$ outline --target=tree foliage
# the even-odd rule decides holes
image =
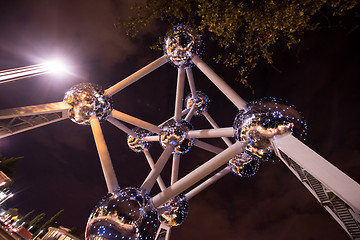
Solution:
[[[270,0],[255,1],[239,0],[145,0],[140,4],[136,3],[132,8],[136,14],[128,19],[120,19],[117,26],[125,27],[128,35],[134,36],[154,19],[158,19],[172,25],[183,23],[198,26],[201,33],[208,33],[224,51],[215,59],[227,66],[238,70],[239,74],[238,79],[246,84],[248,75],[260,60],[264,60],[272,65],[275,47],[280,44],[289,48],[295,44],[299,43],[303,34],[308,31],[316,29],[321,21],[326,17],[342,16],[359,4],[358,0]]]
[[[77,227],[74,226],[70,228],[69,234],[76,236],[76,235],[78,231]]]
[[[13,179],[14,175],[14,169],[16,165],[19,161],[23,159],[23,157],[15,157],[7,158],[3,157],[0,153],[0,171],[1,171],[5,174],[10,178]]]
[[[38,229],[35,233],[34,236],[37,236],[38,234],[40,235],[38,236],[40,237],[46,233],[49,227],[53,226],[54,224],[62,213],[64,212],[64,209],[63,209],[58,212],[46,222],[39,228]],[[41,230],[43,230],[43,232],[44,233],[40,234],[38,233],[40,233]]]
[[[8,215],[9,217],[10,218],[18,215],[18,209],[16,208],[11,208],[7,210],[4,215]]]
[[[38,225],[40,221],[44,218],[46,214],[44,213],[40,213],[42,214],[37,215],[35,218],[30,221],[28,225],[29,225],[28,231],[32,232],[32,233],[36,232],[37,228],[38,230]]]
[[[30,215],[35,211],[33,210],[31,211],[24,216],[21,217],[18,221],[17,226],[19,226],[28,219]]]

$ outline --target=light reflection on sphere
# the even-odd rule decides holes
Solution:
[[[191,93],[185,98],[185,103],[186,109],[190,110],[194,105],[198,108],[197,109],[195,113],[195,115],[199,116],[203,114],[205,112],[207,112],[210,104],[210,100],[208,96],[202,92],[200,91],[196,91],[197,96],[198,97],[194,98]]]
[[[169,120],[168,122],[164,124],[160,133],[159,139],[161,145],[164,149],[170,144],[174,146],[174,150],[173,153],[176,154],[183,154],[188,152],[191,148],[194,140],[191,138],[189,138],[187,132],[193,129],[193,127],[190,123],[183,120],[180,122],[176,122],[173,120]]]
[[[160,207],[169,207],[170,209],[161,214],[159,214],[159,220],[169,226],[178,226],[182,224],[184,220],[188,213],[188,202],[184,195],[182,194],[181,194],[168,201]]]
[[[268,160],[274,157],[273,149],[269,140],[273,137],[279,135],[286,133],[290,133],[302,141],[305,141],[306,131],[306,124],[304,119],[294,107],[286,105],[275,98],[264,98],[264,99],[250,103],[246,109],[239,112],[235,118],[233,126],[235,130],[235,138],[239,141],[247,141],[249,144],[248,148],[252,151],[250,152],[264,160]]]
[[[164,52],[169,58],[170,60],[175,66],[189,67],[192,65],[191,58],[194,54],[200,56],[203,50],[203,43],[200,34],[194,29],[188,26],[183,25],[179,25],[170,30],[166,35],[164,39],[164,47],[163,45]]]
[[[156,210],[151,204],[150,197],[141,190],[136,188],[126,188],[121,190],[117,190],[107,195],[92,212],[89,218],[86,228],[86,240],[114,240],[118,239],[139,240],[154,239],[159,225],[159,222]]]
[[[146,141],[143,139],[145,136],[149,136],[153,134],[152,133],[144,129],[140,128],[133,128],[135,129],[131,129],[136,133],[136,137],[135,137],[128,135],[127,139],[127,143],[130,149],[134,151],[135,152],[141,152],[145,149],[149,149],[151,146],[151,142]]]
[[[107,118],[112,110],[112,105],[111,98],[104,95],[104,90],[99,86],[95,84],[89,83],[82,83],[73,87],[65,93],[63,101],[69,104],[71,107],[69,110],[69,118],[74,122],[83,125],[89,125],[91,116],[95,115],[101,121]]]
[[[254,155],[250,154],[252,153],[243,152],[243,153],[237,155],[228,162],[228,166],[229,166],[232,172],[239,176],[244,177],[250,177],[255,175],[259,169],[260,165],[260,159]]]

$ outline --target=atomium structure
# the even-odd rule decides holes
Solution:
[[[214,72],[199,56],[202,52],[203,45],[200,35],[192,28],[182,25],[171,30],[164,39],[164,55],[133,74],[105,90],[95,84],[81,84],[72,88],[66,93],[63,101],[47,104],[0,110],[0,139],[9,136],[68,118],[79,125],[90,125],[95,142],[109,194],[102,199],[90,215],[86,229],[86,238],[107,240],[120,239],[157,239],[170,239],[170,231],[172,227],[178,227],[185,219],[188,209],[188,204],[193,197],[230,172],[242,177],[251,177],[259,170],[262,162],[278,158],[286,165],[348,234],[353,239],[360,239],[360,185],[312,150],[303,143],[306,133],[305,121],[294,107],[272,98],[266,98],[258,101],[247,103]],[[173,115],[162,124],[156,125],[120,111],[113,107],[111,99],[112,96],[168,62],[177,67],[178,72]],[[121,130],[128,134],[127,142],[130,149],[144,154],[151,168],[142,185],[125,188],[119,185],[117,179],[101,128],[100,122],[109,122]],[[233,126],[220,127],[208,112],[210,101],[205,93],[197,91],[191,67],[197,67],[224,95],[239,111],[233,113],[234,119]],[[213,153],[214,157],[179,179],[179,166],[181,157],[195,148],[200,148]],[[210,124],[212,129],[198,129],[190,123],[193,116],[204,117]],[[171,181],[166,184],[160,175],[169,159],[172,158]],[[163,150],[155,163],[149,150],[151,142],[158,142]],[[221,138],[228,148],[223,149],[206,142],[204,138]],[[157,182],[161,191],[150,197],[150,192]],[[186,78],[191,92],[184,100],[184,91]],[[222,167],[221,171],[212,176],[213,172]],[[134,128],[126,126],[131,124]]]

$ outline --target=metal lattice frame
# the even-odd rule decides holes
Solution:
[[[148,194],[157,181],[161,191],[151,198],[155,209],[174,197],[184,192],[188,200],[230,172],[230,168],[226,167],[197,186],[198,182],[207,177],[236,155],[244,151],[247,143],[238,141],[232,142],[229,138],[234,137],[234,127],[219,127],[209,113],[204,112],[203,116],[212,125],[212,129],[191,130],[187,132],[188,137],[195,139],[193,145],[206,150],[215,154],[215,156],[182,178],[178,179],[179,162],[181,155],[173,154],[174,146],[169,143],[155,163],[148,149],[144,149],[143,153],[152,169],[141,186]],[[289,168],[339,223],[353,239],[360,239],[359,219],[360,207],[360,185],[344,174],[291,135],[273,138],[272,145],[277,155]],[[68,110],[70,106],[64,102],[9,109],[0,111],[0,139],[9,136],[68,118]],[[101,128],[99,119],[93,115],[90,119],[90,123],[108,190],[110,193],[119,187],[108,149]],[[184,69],[181,65],[178,69],[176,95],[173,119],[176,123],[182,120],[190,121],[196,110],[196,106],[187,111],[183,109],[184,84],[187,77],[192,95],[197,96],[195,83],[191,68]],[[163,123],[158,126],[114,109],[106,120],[132,137],[137,136],[135,132],[122,123],[124,122],[149,131],[156,135],[144,137],[145,141],[159,141],[159,136]],[[240,110],[246,108],[247,103],[195,54],[191,60],[230,101]],[[169,61],[168,56],[165,55],[109,88],[105,90],[105,96],[112,96]],[[170,184],[167,188],[160,175],[171,154],[173,162]],[[223,149],[199,140],[203,138],[221,138],[228,147]],[[170,227],[162,223],[157,233],[156,239],[169,239]]]
[[[300,141],[291,135],[277,136],[271,141],[276,151],[277,155],[313,195],[320,203],[349,235],[353,239],[360,239],[360,220],[359,211],[360,207],[359,194],[359,184],[350,178]]]

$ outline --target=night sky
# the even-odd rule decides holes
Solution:
[[[62,101],[65,92],[73,86],[82,82],[95,82],[106,89],[162,55],[162,51],[151,51],[148,46],[155,44],[159,36],[165,35],[168,26],[156,23],[151,25],[135,39],[130,39],[121,31],[113,27],[119,16],[127,17],[131,2],[106,0],[48,1],[13,0],[0,2],[0,70],[36,64],[55,57],[63,58],[70,64],[71,74],[60,76],[45,75],[0,85],[0,109]],[[274,65],[278,70],[262,62],[249,78],[255,92],[233,80],[237,73],[215,63],[212,58],[216,56],[217,46],[205,39],[206,48],[202,59],[230,85],[246,102],[268,96],[286,99],[300,110],[307,121],[308,133],[306,144],[356,181],[360,183],[360,166],[358,140],[359,133],[358,118],[360,67],[360,29],[351,32],[340,29],[323,29],[305,35],[304,39],[300,46],[291,51],[283,50],[275,54]],[[263,163],[259,172],[252,178],[242,178],[229,174],[190,201],[189,214],[182,226],[173,229],[171,239],[200,239],[217,240],[292,239],[296,240],[325,239],[331,240],[348,239],[347,235],[331,216],[321,206],[282,162]],[[6,203],[8,207],[16,207],[23,215],[35,208],[36,214],[47,212],[47,219],[61,209],[66,209],[57,223],[69,228],[75,226],[83,232],[88,217],[94,206],[107,192],[90,127],[78,125],[69,120],[63,121],[0,140],[0,151],[5,157],[25,156],[16,169],[16,180],[11,189],[16,195]],[[173,115],[177,69],[167,64],[114,96],[114,108],[157,125]],[[126,144],[126,134],[109,123],[103,123],[102,127],[120,186],[140,186],[150,170],[143,154],[132,152]],[[237,110],[198,69],[193,68],[197,89],[206,93],[211,101],[209,112],[219,125],[225,127],[232,126]],[[184,175],[214,155],[196,148],[181,157],[180,176]],[[196,129],[211,128],[204,119],[194,117],[192,122]],[[150,151],[156,160],[161,153],[161,148],[156,141]],[[169,183],[171,164],[170,160],[161,176]],[[212,139],[207,141],[225,148],[223,143]],[[186,84],[185,96],[191,91]],[[155,187],[151,195],[155,195],[159,188]]]

